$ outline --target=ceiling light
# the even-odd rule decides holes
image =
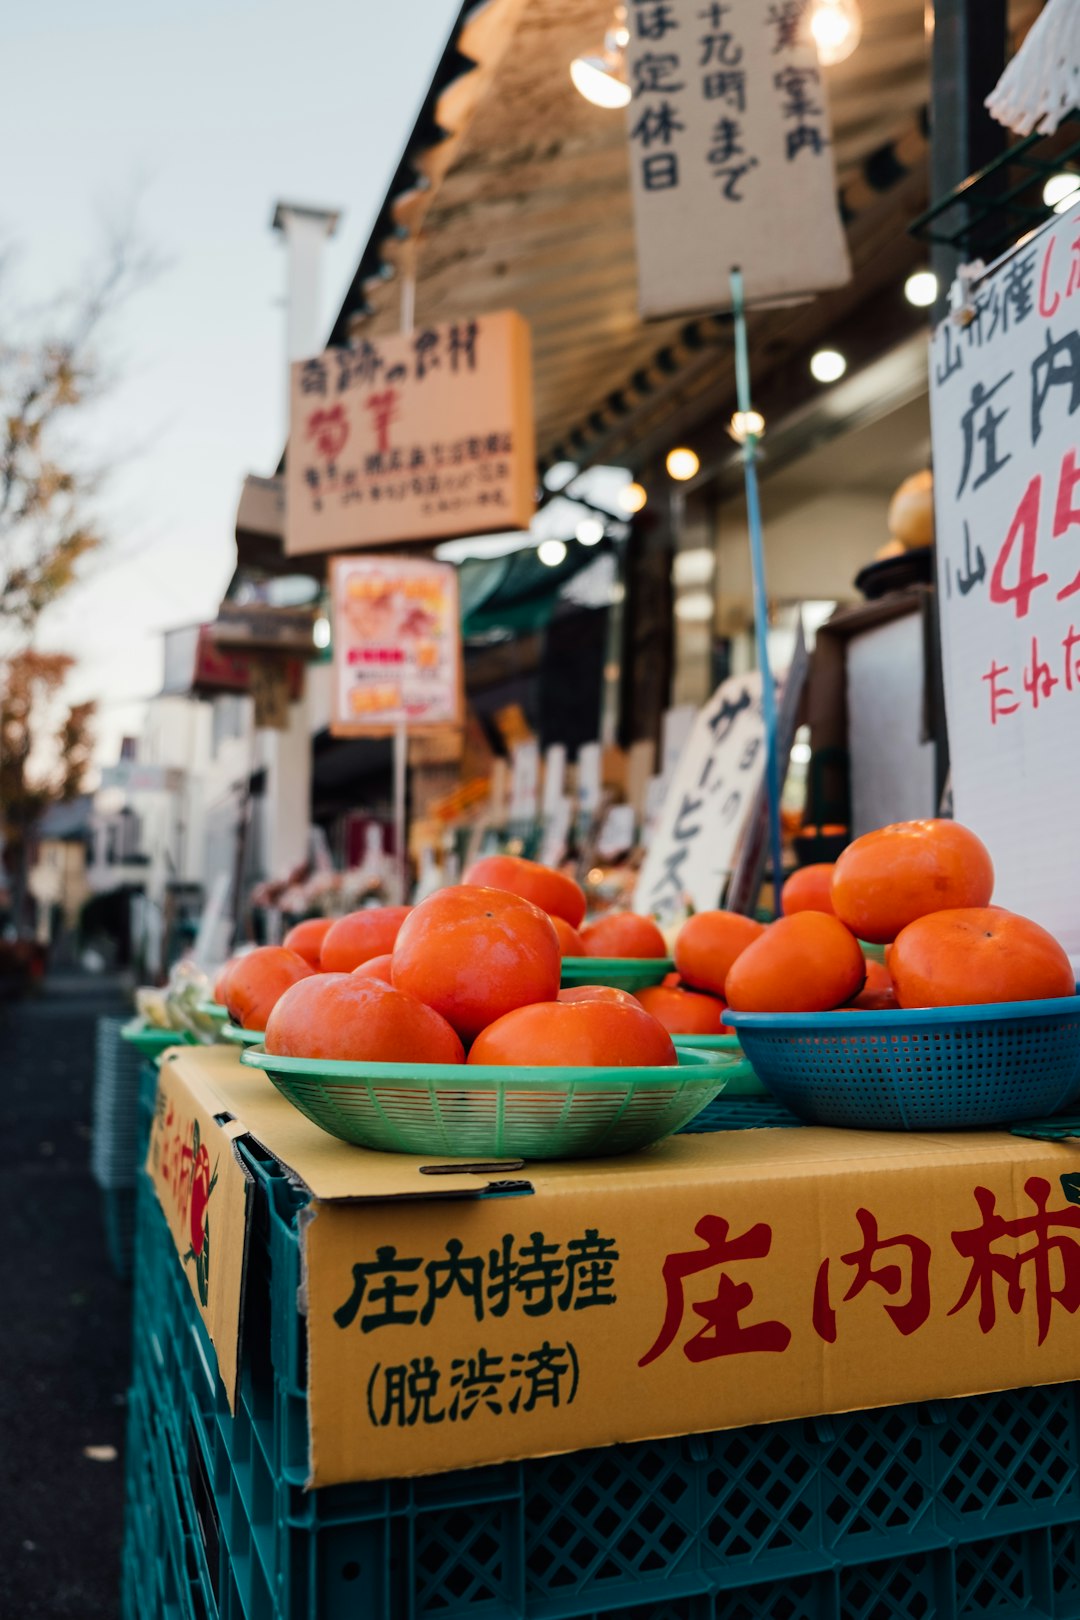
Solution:
[[[731,434],[738,442],[742,443],[751,436],[758,438],[762,437],[765,431],[765,420],[761,413],[752,409],[748,411],[735,411],[731,417],[730,428]]]
[[[810,361],[810,371],[815,380],[824,384],[832,383],[840,379],[847,370],[847,361],[839,351],[824,349],[814,353]]]
[[[625,48],[629,40],[626,4],[616,5],[601,51],[581,55],[572,60],[569,71],[574,86],[584,98],[594,105],[608,109],[624,108],[630,102],[631,93],[626,74]]]
[[[671,450],[666,457],[666,470],[672,479],[681,482],[692,479],[700,469],[700,459],[694,451],[686,447],[678,447]]]
[[[1062,172],[1049,177],[1044,185],[1042,195],[1044,204],[1056,213],[1067,211],[1077,199],[1077,194],[1080,190],[1080,176],[1069,172]]]
[[[313,626],[313,641],[316,648],[321,650],[326,648],[330,645],[331,637],[331,627],[329,619],[323,616],[315,619]]]
[[[935,302],[938,292],[937,276],[932,270],[920,270],[908,276],[904,284],[904,293],[908,302],[917,307],[929,307]]]
[[[699,547],[676,553],[673,559],[673,579],[677,586],[703,586],[711,580],[714,571],[715,561],[713,553],[709,548]]]
[[[603,522],[597,517],[592,515],[586,515],[578,522],[575,532],[577,541],[584,546],[590,547],[599,543],[604,537],[605,530]]]
[[[569,460],[562,460],[553,464],[543,475],[543,482],[546,489],[553,494],[564,490],[578,473],[579,469],[577,464]]]
[[[635,481],[620,488],[617,498],[617,503],[622,510],[629,514],[635,514],[644,508],[648,500],[647,492],[643,486]]]
[[[549,567],[558,567],[565,559],[567,555],[567,545],[560,539],[549,539],[542,542],[537,549],[537,556],[542,565]]]
[[[822,65],[831,66],[843,61],[853,53],[861,38],[862,28],[861,14],[855,0],[815,0],[810,19],[810,30]]]
[[[713,596],[707,591],[694,591],[677,598],[674,605],[675,616],[684,622],[699,623],[707,622],[713,617],[714,607]]]
[[[622,75],[625,71],[619,57],[605,55],[592,55],[575,58],[570,65],[570,76],[575,87],[584,98],[594,105],[607,109],[626,108],[631,98],[630,87]]]

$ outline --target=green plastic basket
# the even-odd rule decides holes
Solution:
[[[211,1000],[198,1003],[196,1010],[202,1015],[220,1026],[229,1021],[229,1013],[226,1007]]]
[[[658,984],[675,967],[672,958],[632,958],[564,957],[562,963],[561,988],[574,988],[586,985],[601,985],[633,992],[639,989]]]
[[[723,1090],[724,1097],[752,1098],[769,1096],[768,1090],[757,1077],[748,1061],[743,1055],[738,1036],[734,1034],[716,1035],[679,1034],[671,1036],[677,1052],[694,1051],[729,1054],[742,1060],[738,1067],[733,1067]]]
[[[875,961],[883,965],[885,964],[885,946],[865,941],[859,941],[862,952],[866,959]]]
[[[311,1121],[335,1137],[369,1149],[460,1158],[552,1160],[616,1154],[638,1150],[681,1128],[723,1091],[731,1074],[744,1066],[740,1055],[686,1050],[678,1054],[678,1067],[551,1067],[519,1068],[458,1064],[357,1063],[275,1056],[258,1049],[244,1051],[241,1062],[264,1070],[280,1092]]]
[[[194,1040],[187,1032],[166,1030],[151,1024],[141,1017],[135,1017],[124,1025],[121,1031],[121,1039],[135,1047],[142,1057],[155,1058],[168,1049],[177,1045],[194,1044]]]
[[[262,1046],[265,1036],[263,1031],[252,1031],[236,1025],[229,1020],[222,1025],[220,1032],[221,1040],[245,1047]]]

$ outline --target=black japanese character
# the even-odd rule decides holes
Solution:
[[[739,715],[751,707],[751,696],[749,690],[744,686],[736,700],[725,697],[716,713],[709,721],[709,726],[714,742],[718,744],[724,741],[733,727]]]
[[[705,75],[702,80],[702,91],[705,100],[722,100],[741,114],[746,111],[746,77],[745,70],[725,70]]]
[[[353,1288],[351,1295],[333,1314],[339,1328],[347,1328],[355,1321],[365,1297],[369,1306],[379,1305],[384,1307],[381,1311],[361,1316],[360,1329],[365,1333],[386,1325],[412,1325],[417,1319],[417,1310],[399,1310],[396,1301],[416,1295],[418,1291],[417,1283],[400,1283],[398,1273],[415,1273],[423,1263],[420,1257],[399,1258],[393,1245],[377,1248],[375,1261],[354,1264],[352,1268]],[[379,1287],[373,1287],[368,1293],[368,1284],[378,1278],[383,1279]]]
[[[325,395],[327,387],[327,378],[326,367],[322,359],[312,359],[302,364],[300,375],[300,386],[302,394],[314,394]]]
[[[725,117],[717,121],[712,132],[713,145],[708,154],[708,162],[716,167],[729,163],[732,158],[745,156],[742,127],[738,120],[729,117]]]
[[[498,1370],[504,1361],[503,1355],[493,1355],[481,1348],[475,1357],[451,1361],[450,1388],[455,1391],[448,1413],[451,1420],[468,1420],[481,1402],[495,1415],[501,1414],[500,1386],[505,1382],[506,1374]]]
[[[1069,393],[1068,416],[1072,416],[1080,405],[1080,332],[1074,331],[1055,341],[1048,327],[1046,334],[1045,348],[1032,364],[1031,432],[1032,444],[1036,443],[1041,435],[1043,410],[1050,390],[1055,387],[1068,387]]]
[[[477,322],[473,320],[461,325],[456,323],[449,329],[448,348],[451,370],[455,372],[459,369],[459,362],[463,359],[470,370],[475,370],[476,362],[476,344],[478,332]]]
[[[439,333],[433,329],[427,329],[420,332],[416,337],[413,344],[416,362],[416,376],[418,381],[423,379],[430,369],[441,364],[437,354],[439,343]]]
[[[667,33],[677,30],[679,25],[668,0],[659,0],[659,3],[635,6],[636,33],[639,38],[654,40],[662,40]]]
[[[1011,372],[1001,377],[989,390],[979,381],[972,387],[968,409],[961,416],[961,426],[963,437],[963,461],[957,497],[965,490],[972,465],[976,442],[983,446],[982,470],[972,483],[972,490],[977,489],[1011,459],[1011,453],[1002,456],[998,454],[997,436],[1000,425],[1008,413],[1008,407],[995,412],[990,403],[995,395],[1013,377]]]
[[[811,89],[820,86],[820,71],[815,68],[804,68],[789,66],[774,75],[774,86],[783,93],[782,112],[785,118],[802,119],[812,116],[823,116],[823,106],[812,98]]]
[[[633,63],[634,96],[653,93],[676,94],[684,88],[684,82],[674,81],[672,76],[678,72],[680,63],[676,54],[646,52]]]
[[[455,1290],[472,1303],[474,1315],[477,1321],[483,1320],[483,1287],[484,1269],[482,1259],[475,1256],[462,1258],[463,1243],[455,1238],[446,1242],[446,1259],[429,1262],[425,1268],[428,1285],[427,1299],[420,1314],[420,1323],[425,1326],[432,1320],[437,1301],[444,1299]]]
[[[399,1427],[414,1427],[419,1420],[425,1424],[436,1424],[443,1421],[446,1415],[444,1410],[435,1411],[433,1407],[440,1380],[440,1373],[430,1356],[414,1358],[406,1365],[386,1367],[384,1377],[384,1400],[382,1414],[376,1421],[384,1427],[394,1423]]]
[[[787,161],[792,162],[802,150],[807,150],[816,155],[820,155],[828,144],[822,130],[817,125],[799,124],[793,128],[785,131],[785,153]]]
[[[803,21],[808,8],[809,0],[780,0],[769,6],[765,22],[775,30],[773,49],[773,55],[793,48],[805,42],[803,31]]]
[[[645,106],[630,133],[630,139],[640,141],[645,150],[657,142],[669,147],[674,134],[684,132],[686,126],[678,119],[676,109],[665,99],[657,106]]]
[[[641,171],[643,186],[646,191],[677,189],[679,184],[679,173],[677,156],[674,152],[666,151],[649,155],[643,159]]]
[[[982,548],[976,545],[975,556],[977,560],[973,563],[970,531],[968,523],[964,521],[965,559],[965,573],[957,572],[957,585],[962,595],[966,596],[974,587],[986,578],[986,564]]]
[[[555,1297],[564,1285],[565,1272],[559,1244],[546,1244],[542,1233],[533,1232],[529,1243],[520,1248],[514,1283],[515,1291],[525,1296],[524,1313],[532,1317],[551,1313]]]
[[[510,1412],[515,1412],[519,1409],[531,1413],[542,1400],[557,1408],[562,1404],[562,1384],[572,1369],[567,1347],[554,1347],[546,1339],[540,1348],[526,1354],[515,1353],[512,1359],[514,1365],[511,1376],[522,1379],[525,1385],[525,1399],[521,1400],[522,1388],[516,1389],[509,1403]],[[572,1390],[569,1400],[574,1399]]]
[[[617,1303],[613,1288],[613,1267],[620,1257],[614,1239],[600,1236],[597,1229],[586,1229],[583,1237],[569,1240],[566,1246],[566,1285],[559,1299],[560,1310],[580,1310],[594,1306]]]
[[[735,43],[734,36],[729,32],[703,34],[699,41],[701,49],[698,65],[702,69],[714,62],[719,66],[725,68],[738,68],[743,59],[743,48]]]

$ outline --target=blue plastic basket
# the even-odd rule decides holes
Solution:
[[[808,1014],[725,1013],[755,1071],[774,1097],[809,1123],[863,1129],[928,1130],[990,1127],[1057,1111],[1080,1098],[1080,995],[1054,1000],[884,1012],[844,1011]]]

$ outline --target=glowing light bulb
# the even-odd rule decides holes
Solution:
[[[678,447],[671,450],[666,457],[666,470],[672,479],[681,482],[692,479],[700,469],[700,459],[694,451],[686,447]]]
[[[847,369],[847,361],[842,354],[834,350],[824,349],[816,352],[810,359],[810,371],[815,380],[824,384],[835,382],[844,375]]]
[[[856,0],[816,0],[810,18],[810,30],[817,48],[819,60],[823,65],[831,66],[843,61],[851,55],[859,43],[862,31],[861,15]]]
[[[567,555],[567,548],[565,543],[558,539],[549,539],[542,542],[537,550],[538,559],[542,565],[549,567],[558,567],[565,559]]]
[[[737,441],[742,442],[751,435],[757,438],[762,437],[765,431],[765,420],[761,413],[752,409],[746,412],[740,411],[734,412],[731,418],[730,428],[732,435]]]
[[[1044,185],[1042,195],[1044,204],[1056,213],[1066,212],[1078,198],[1080,191],[1080,176],[1066,171],[1049,177]]]
[[[576,57],[570,64],[570,77],[575,87],[584,98],[594,105],[607,109],[626,108],[631,98],[631,90],[623,75],[624,71],[620,57],[606,54]]]
[[[929,307],[935,302],[938,292],[938,284],[936,275],[933,271],[924,270],[915,272],[908,276],[904,284],[904,293],[908,302],[917,307]]]
[[[603,523],[597,516],[587,515],[578,522],[575,532],[578,542],[587,547],[595,546],[603,539],[605,530]]]
[[[329,619],[323,616],[316,619],[313,625],[313,641],[316,648],[322,650],[330,646],[331,636],[331,627]]]
[[[617,503],[622,510],[630,514],[636,513],[642,510],[646,504],[648,497],[645,488],[639,483],[633,482],[620,489],[617,499]]]

